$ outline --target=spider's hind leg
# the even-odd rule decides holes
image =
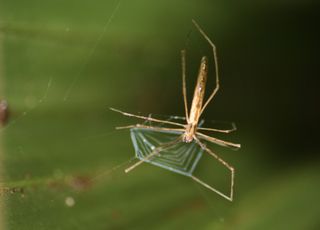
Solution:
[[[198,127],[198,130],[209,131],[217,132],[222,133],[229,133],[233,132],[237,130],[237,128],[234,122],[231,123],[231,128],[227,129],[222,129],[210,128]]]

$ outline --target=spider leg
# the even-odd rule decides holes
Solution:
[[[217,144],[221,146],[228,147],[236,149],[239,149],[241,146],[241,144],[238,144],[222,140],[217,138],[211,137],[199,132],[196,132],[196,135],[201,139],[203,139],[210,142]]]
[[[235,169],[231,166],[208,148],[195,136],[194,137],[194,138],[196,142],[202,149],[215,158],[222,164],[231,171],[231,179],[230,192],[229,196],[224,194],[216,189],[207,184],[196,177],[195,176],[191,176],[192,179],[201,184],[207,188],[215,192],[221,196],[225,198],[230,201],[234,200],[233,199],[233,195],[234,179]]]
[[[132,170],[141,164],[145,161],[150,159],[158,154],[162,151],[166,149],[170,148],[178,143],[182,141],[182,136],[181,136],[176,139],[170,142],[165,143],[159,146],[152,151],[148,156],[143,159],[141,159],[137,162],[125,170],[126,173],[130,172]]]
[[[233,132],[237,130],[237,128],[235,124],[236,123],[231,123],[232,127],[231,129],[220,129],[210,128],[206,128],[198,127],[197,129],[199,130],[210,131],[222,133],[229,133]]]
[[[187,122],[189,122],[188,105],[187,101],[186,84],[186,54],[186,50],[182,50],[181,53],[181,57],[182,73],[182,90],[184,102],[185,113]]]
[[[139,118],[142,119],[146,120],[147,121],[151,121],[155,122],[164,123],[168,124],[173,125],[184,127],[185,125],[179,123],[168,121],[157,119],[150,117],[143,116],[137,115],[132,114],[118,110],[119,109],[110,108],[110,110],[120,113],[126,116]]]
[[[136,125],[123,126],[117,127],[115,128],[119,130],[120,129],[124,129],[139,128],[148,129],[158,131],[180,131],[182,132],[186,130],[179,128],[169,128],[161,127],[149,126],[140,124],[136,124]]]
[[[213,55],[214,59],[215,73],[216,79],[216,85],[212,93],[207,100],[203,106],[201,110],[200,114],[202,114],[204,110],[209,103],[213,98],[219,89],[220,85],[219,84],[219,76],[218,61],[217,56],[216,47],[209,37],[206,34],[197,23],[195,20],[192,20],[193,23],[198,30],[204,38],[209,44],[212,48]]]

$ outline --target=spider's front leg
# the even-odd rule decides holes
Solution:
[[[143,116],[131,114],[131,113],[124,112],[120,110],[114,108],[110,108],[110,110],[120,113],[123,115],[130,117],[136,117],[134,118],[144,119],[146,121],[150,121],[155,122],[168,124],[177,126],[184,127],[184,125],[180,123],[168,121],[157,119],[150,117]]]
[[[194,139],[199,146],[205,151],[215,158],[222,164],[227,168],[229,169],[231,173],[231,177],[230,192],[229,196],[228,196],[202,181],[198,178],[194,176],[191,176],[192,180],[193,179],[204,186],[220,195],[221,196],[230,201],[233,201],[234,183],[234,179],[235,171],[233,167],[231,166],[208,148],[195,136],[194,135]]]

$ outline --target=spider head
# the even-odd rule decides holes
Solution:
[[[188,143],[192,142],[194,138],[193,137],[196,131],[196,126],[192,124],[188,124],[186,128],[185,133],[183,135],[183,141],[187,143]]]

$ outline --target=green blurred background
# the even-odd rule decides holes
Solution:
[[[0,131],[1,139],[0,156],[1,162],[0,229],[269,229],[320,229],[320,209],[319,194],[320,167],[318,141],[319,99],[317,82],[319,53],[319,4],[309,1],[180,1],[100,1],[79,1],[1,0],[0,5],[0,98],[8,100],[10,108],[10,120]],[[187,48],[188,92],[191,97],[201,55],[211,55],[211,50],[191,24],[191,18],[196,20],[217,45],[221,78],[221,90],[203,115],[206,120],[236,121],[239,130],[235,133],[218,137],[243,144],[242,149],[236,152],[210,145],[218,154],[236,168],[235,200],[231,203],[184,177],[147,164],[141,166],[128,175],[122,172],[134,155],[128,131],[115,131],[114,126],[134,123],[138,121],[112,112],[107,108],[114,107],[133,113],[171,115],[183,115],[183,103],[181,93],[181,74],[180,49]],[[219,169],[215,162],[210,160],[199,166],[199,172],[227,191],[229,174]],[[214,82],[211,74],[208,89],[212,90]]]

